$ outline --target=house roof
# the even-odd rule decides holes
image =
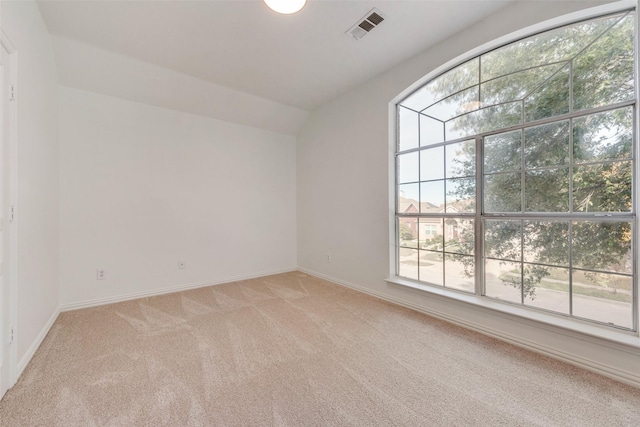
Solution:
[[[398,208],[399,212],[404,213],[416,213],[420,212],[424,213],[429,212],[433,213],[442,212],[445,206],[437,206],[432,204],[428,202],[423,202],[421,203],[416,200],[400,196],[398,198]]]

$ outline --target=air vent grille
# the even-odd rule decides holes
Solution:
[[[371,22],[377,26],[378,25],[383,21],[384,21],[384,18],[378,14],[374,12],[366,19]]]
[[[375,25],[366,20],[358,24],[358,26],[367,32],[371,31],[374,27],[375,29]]]
[[[375,8],[370,11],[345,33],[358,40],[363,37],[383,22],[387,18],[382,12]]]

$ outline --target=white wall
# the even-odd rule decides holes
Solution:
[[[66,87],[60,87],[60,275],[62,308],[71,308],[94,302],[105,302],[129,296],[157,293],[170,289],[296,269],[296,150],[294,137],[270,132]],[[96,280],[96,268],[106,269],[107,280]],[[179,260],[186,261],[186,270],[178,270]]]
[[[2,2],[2,28],[17,51],[18,77],[17,124],[17,281],[17,351],[18,369],[22,369],[43,337],[57,312],[59,291],[58,280],[58,114],[57,77],[50,37],[35,2]]]
[[[185,112],[285,134],[295,135],[309,115],[307,111],[292,107],[212,83],[165,68],[101,49],[94,46],[59,36],[53,35],[52,40],[61,84],[66,86]]]
[[[566,334],[557,328],[531,324],[515,318],[464,304],[455,304],[450,300],[384,282],[389,273],[389,251],[393,244],[389,238],[389,102],[423,76],[456,57],[483,44],[522,28],[594,4],[586,2],[534,2],[517,2],[425,52],[314,111],[298,136],[297,168],[298,172],[298,261],[301,269],[371,293],[451,320],[582,365],[625,381],[640,385],[640,350],[636,347],[609,343],[604,340]],[[326,254],[331,254],[331,262],[326,261]]]

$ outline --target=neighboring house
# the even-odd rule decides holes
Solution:
[[[445,205],[436,206],[428,202],[421,202],[401,196],[398,199],[398,211],[404,214],[417,215],[400,219],[400,227],[405,229],[405,234],[400,236],[401,240],[408,242],[411,241],[420,241],[423,245],[425,240],[429,240],[435,237],[444,235],[446,240],[458,239],[468,227],[473,227],[473,221],[461,218],[417,217],[419,213],[441,214],[445,212]],[[460,213],[459,204],[464,202],[458,202],[448,205],[447,210],[448,213]]]

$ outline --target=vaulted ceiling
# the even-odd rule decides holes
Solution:
[[[265,114],[257,124],[246,118],[244,124],[269,128],[269,121],[283,121],[272,126],[270,130],[292,134],[309,111],[471,25],[514,0],[340,1],[310,0],[300,13],[281,16],[267,8],[261,0],[210,1],[68,1],[44,0],[38,2],[44,20],[52,36],[61,84],[65,85],[238,122],[240,114]],[[375,7],[386,15],[386,20],[362,39],[356,40],[344,33]],[[173,83],[182,89],[165,89]]]

